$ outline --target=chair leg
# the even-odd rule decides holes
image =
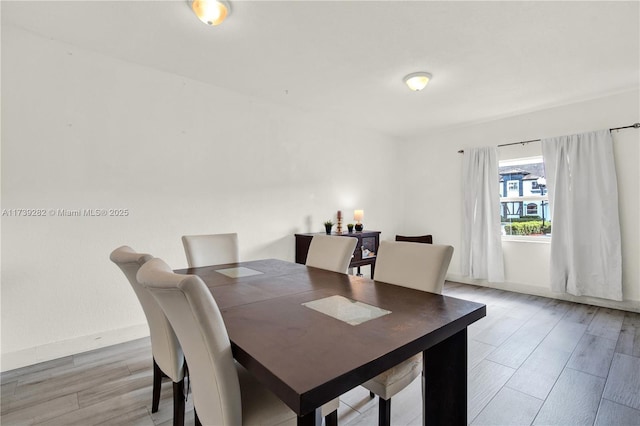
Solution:
[[[153,379],[152,402],[152,413],[158,412],[159,405],[161,388],[163,373],[157,364],[154,358],[153,363]]]
[[[325,417],[325,426],[338,426],[338,414],[337,410],[335,410],[326,416]]]
[[[378,426],[390,426],[391,403],[391,399],[386,400],[382,398],[379,398],[379,415]]]
[[[195,412],[195,407],[194,409],[195,425],[196,426],[202,426],[202,423],[200,421],[196,411]]]
[[[184,426],[185,405],[184,384],[184,379],[180,381],[173,383],[173,426]]]

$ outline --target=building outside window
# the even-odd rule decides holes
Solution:
[[[522,158],[521,159],[505,160],[499,162],[499,184],[501,220],[503,235],[516,236],[547,237],[551,234],[551,221],[543,160],[541,156]]]

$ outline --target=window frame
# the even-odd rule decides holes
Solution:
[[[503,223],[504,203],[521,203],[522,209],[522,214],[520,217],[528,215],[528,205],[532,202],[536,204],[537,208],[536,216],[541,216],[540,213],[543,208],[540,204],[548,205],[549,201],[548,192],[548,188],[545,188],[544,195],[538,195],[541,191],[541,187],[536,181],[532,181],[531,192],[537,191],[538,194],[525,195],[521,196],[508,196],[500,197],[500,217],[501,227]],[[511,235],[501,234],[501,240],[507,242],[523,242],[550,243],[551,238],[551,234],[519,235]],[[542,155],[533,155],[527,157],[508,159],[499,161],[499,167],[512,166],[522,166],[520,165],[543,163]],[[504,190],[508,195],[509,191],[508,186],[513,179],[503,180],[501,175],[499,182],[500,188],[499,193],[502,194],[504,185]],[[524,178],[521,183],[518,180],[518,191],[522,190],[524,194],[526,190]],[[550,218],[545,217],[544,223],[551,222]],[[548,212],[550,217],[550,210]]]

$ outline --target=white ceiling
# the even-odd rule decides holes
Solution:
[[[41,35],[138,64],[149,66],[230,90],[314,113],[323,119],[344,121],[398,138],[415,137],[432,130],[475,123],[615,93],[640,87],[640,2],[593,2],[375,1],[232,1],[232,14],[222,26],[209,27],[197,21],[185,1],[88,1],[2,2],[2,25],[14,25]],[[417,71],[429,71],[434,78],[423,92],[410,92],[402,82],[403,75]]]

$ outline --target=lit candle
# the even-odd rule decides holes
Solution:
[[[363,214],[364,214],[363,210],[355,210],[354,213],[354,220],[355,220],[359,223],[363,218]]]

